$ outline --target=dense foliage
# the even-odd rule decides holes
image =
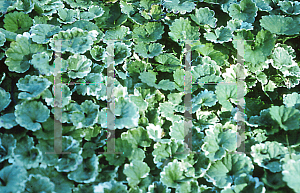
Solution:
[[[255,192],[281,193],[292,192],[300,193],[300,54],[300,1],[260,0],[119,0],[110,1],[68,0],[0,0],[1,21],[0,28],[0,193],[32,192],[69,193],[93,192],[97,193],[130,192],[166,193],[171,192],[217,192],[224,193]],[[115,151],[122,154],[100,154],[107,150],[106,135],[108,124],[107,115],[112,109],[106,92],[108,81],[108,61],[112,57],[107,47],[112,43],[115,73],[114,83]],[[191,104],[192,122],[192,150],[185,140],[186,85],[185,81],[188,76],[192,76]],[[54,151],[54,120],[55,106],[63,109],[59,120],[62,124],[62,150],[72,154],[45,154]],[[245,152],[238,152],[238,121],[245,119]],[[61,52],[61,83],[55,81],[55,52]],[[54,86],[61,84],[61,103],[56,104]],[[243,64],[239,63],[240,47],[237,40],[243,40]],[[237,107],[241,96],[245,102],[242,113]],[[191,62],[191,71],[187,70],[186,62]],[[63,40],[59,49],[56,45],[57,40]],[[236,86],[242,78],[242,85]]]

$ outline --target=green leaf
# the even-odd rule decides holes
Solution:
[[[42,153],[39,149],[34,146],[34,142],[32,137],[24,136],[20,141],[19,139],[16,147],[14,150],[14,159],[10,159],[9,162],[14,164],[18,164],[26,168],[27,169],[35,168],[39,166],[39,164],[42,160]]]
[[[285,97],[284,95],[283,102],[284,103],[286,107],[293,107],[299,110],[300,110],[300,94],[295,92],[291,93],[293,94],[287,94]]]
[[[176,83],[169,81],[171,80],[162,80],[157,84],[156,88],[166,90],[174,90],[176,85],[174,84]]]
[[[280,5],[280,9],[287,14],[292,15],[299,15],[300,13],[300,2],[296,1],[292,2],[286,1],[279,1],[278,4]]]
[[[22,35],[18,35],[16,38],[16,41],[14,41],[10,44],[10,48],[7,49],[5,53],[7,57],[5,61],[5,63],[8,67],[9,70],[12,71],[19,73],[23,73],[27,71],[30,67],[30,62],[32,55],[38,52],[42,52],[47,50],[42,46],[44,45],[31,44],[30,37],[29,39],[30,34],[26,32]]]
[[[292,18],[293,17],[288,17],[281,15],[270,15],[266,16],[262,16],[262,17],[260,20],[260,25],[264,28],[272,33],[278,34],[281,35],[291,35],[298,34],[300,31],[300,27],[297,20]]]
[[[217,19],[214,17],[215,13],[213,10],[211,10],[207,7],[203,8],[200,8],[195,10],[195,14],[193,14],[190,16],[192,20],[196,22],[197,24],[201,26],[202,25],[208,25],[212,27],[213,28],[217,27],[216,26]]]
[[[171,191],[171,189],[167,189],[167,188],[162,182],[158,181],[154,181],[148,188],[148,192],[150,193],[154,193],[158,192],[163,193],[170,193]]]
[[[58,26],[57,26],[46,24],[37,24],[33,26],[32,26],[30,30],[32,41],[37,43],[40,44],[45,44],[49,43],[50,39],[53,35],[58,33],[62,29]]]
[[[10,12],[8,11],[14,10],[17,5],[17,0],[9,0],[5,1],[1,1],[0,4],[0,12],[3,13]]]
[[[154,144],[154,150],[152,153],[154,160],[153,160],[156,165],[157,163],[157,166],[161,166],[165,160],[171,157],[179,159],[185,159],[188,155],[188,153],[185,153],[189,150],[188,149],[183,141],[183,140],[178,141],[180,140],[170,139],[172,140],[167,139],[163,139],[158,142]]]
[[[204,111],[198,110],[197,112],[196,110],[197,124],[198,125],[199,125],[201,129],[209,128],[209,125],[212,125],[219,121],[218,117],[211,111]]]
[[[216,95],[212,92],[214,91],[209,91],[206,89],[203,91],[202,91],[196,96],[192,98],[192,107],[193,107],[192,111],[193,113],[200,109],[202,105],[203,106],[211,107],[215,105],[217,101]]]
[[[115,128],[120,129],[126,128],[137,127],[138,125],[139,116],[139,112],[138,108],[133,102],[129,101],[129,99],[121,97],[115,101],[115,104],[112,103],[111,105],[115,105],[115,117],[116,115],[115,124]]]
[[[282,172],[283,176],[283,180],[287,183],[287,185],[297,193],[299,193],[300,191],[300,186],[298,182],[298,180],[300,176],[300,159],[296,160],[290,159],[292,160],[290,160],[282,165],[283,170]]]
[[[126,140],[133,145],[134,148],[137,148],[138,146],[145,147],[149,147],[151,143],[151,139],[150,141],[147,131],[143,127],[139,127],[137,128],[136,128],[129,130],[128,131],[121,134],[121,138],[124,140]]]
[[[100,17],[93,19],[95,20],[95,24],[100,28],[111,28],[119,26],[125,22],[127,22],[126,21],[128,17],[127,15],[122,13],[121,11],[120,4],[116,3],[101,7],[104,9],[104,14]]]
[[[10,129],[17,125],[18,125],[18,124],[15,119],[17,118],[15,117],[14,113],[7,113],[0,117],[0,128],[3,127],[6,129]]]
[[[129,164],[125,164],[123,172],[127,177],[128,182],[130,187],[134,187],[138,185],[140,183],[141,179],[147,177],[148,173],[149,175],[150,170],[149,166],[145,163],[141,161],[135,160]]]
[[[0,87],[0,98],[1,98],[0,102],[1,100],[0,105],[0,112],[4,110],[9,105],[11,101],[10,97],[11,99],[11,97],[10,93],[5,91],[4,89]]]
[[[164,32],[164,27],[161,23],[157,22],[150,22],[144,25],[138,26],[136,26],[133,30],[133,32],[132,37],[138,42],[149,43],[154,42],[157,40],[161,39]]]
[[[104,154],[104,155],[106,159],[109,163],[110,165],[119,166],[123,164],[124,164],[126,158],[128,158],[132,157],[133,152],[133,148],[131,143],[126,140],[120,139],[122,138],[117,138],[115,141],[115,152],[121,152],[121,154]]]
[[[114,55],[112,56],[110,56],[110,53],[107,53],[107,55],[108,56],[104,58],[103,62],[104,61],[107,62],[107,58],[108,57],[113,57],[115,62],[115,66],[116,65],[123,63],[127,57],[128,58],[131,54],[131,50],[130,46],[129,46],[122,42],[117,42],[115,43],[114,44]]]
[[[32,60],[30,60],[31,64],[38,70],[40,74],[44,75],[49,76],[53,75],[55,72],[55,63],[52,65],[50,65],[50,61],[52,60],[52,53],[42,52],[41,53],[37,53],[32,55]],[[66,60],[62,60],[61,63],[61,72],[63,72],[67,70],[67,68],[68,64]]]
[[[130,32],[130,28],[129,27],[121,26],[117,26],[117,27],[110,29],[106,30],[104,38],[104,43],[108,42],[106,41],[109,40],[125,40],[127,36]]]
[[[100,17],[104,14],[104,12],[103,8],[98,6],[93,5],[89,7],[88,11],[80,12],[80,19],[83,20],[91,20],[95,18]]]
[[[179,12],[181,13],[179,14],[186,14],[186,12],[190,13],[195,7],[196,6],[194,2],[190,0],[186,1],[174,0],[170,1],[168,0],[164,0],[163,3],[164,7],[169,10],[176,14]]]
[[[234,106],[230,103],[236,103],[237,93],[237,86],[235,85],[229,84],[229,85],[219,83],[216,87],[216,92],[215,90],[216,96],[219,102],[226,110],[231,111],[233,107]]]
[[[74,79],[77,78],[82,78],[88,75],[89,72],[90,74],[91,69],[92,61],[85,56],[85,55],[76,54],[74,55],[69,56],[68,61],[67,59],[68,65],[68,75],[69,77]]]
[[[223,126],[221,125],[223,124],[218,123],[214,125],[211,125],[209,129],[205,130],[206,136],[204,139],[204,144],[202,145],[202,149],[205,153],[205,156],[209,158],[212,161],[220,160],[221,159],[226,155],[226,151],[230,152],[236,150],[237,146],[236,131],[232,129],[236,127],[228,122]],[[225,129],[226,127],[230,128],[232,128],[226,131]]]
[[[70,119],[73,123],[76,128],[89,127],[93,126],[98,121],[97,118],[98,118],[97,116],[99,112],[99,105],[93,104],[95,103],[90,100],[85,100],[80,106],[80,110],[78,111],[73,111],[70,117]]]
[[[61,158],[60,157],[57,161],[57,164],[54,166],[58,172],[70,172],[76,170],[81,164],[83,160],[82,155],[81,157],[82,149],[80,146],[80,142],[70,136],[63,136],[62,139],[62,148],[63,146],[62,152],[71,152],[71,154],[67,154]],[[53,151],[53,147],[52,145],[52,150],[50,151]],[[52,142],[51,142],[52,144],[54,143]]]
[[[38,101],[25,101],[15,106],[16,111],[15,109],[16,122],[28,130],[35,131],[41,129],[41,123],[46,121],[50,115],[50,111],[42,102]]]
[[[44,91],[52,84],[48,79],[36,76],[33,76],[27,75],[23,78],[20,78],[16,84],[19,90],[24,91],[26,92],[20,92],[18,96],[19,99],[25,99],[30,100],[40,96],[40,94]]]
[[[42,98],[44,99],[48,106],[54,107],[59,107],[61,108],[69,104],[71,100],[71,97],[72,93],[69,88],[68,85],[64,84],[57,84],[55,85],[61,86],[61,101],[57,102],[56,101],[54,106],[54,101],[55,97],[53,93],[54,93],[54,85],[52,88],[52,94],[49,89],[42,93]]]
[[[5,34],[0,31],[0,47],[3,46],[6,41],[6,38]]]
[[[20,12],[14,11],[16,12],[11,12],[6,14],[4,20],[4,26],[3,26],[6,30],[20,34],[29,30],[29,28],[33,25],[33,21],[32,18],[30,18],[28,14],[23,13],[25,12]]]
[[[39,192],[50,193],[54,192],[55,186],[56,185],[52,182],[50,180],[48,177],[40,175],[41,174],[30,174],[29,177],[28,181],[26,183],[26,193],[33,192]]]
[[[294,108],[290,107],[286,107],[284,105],[280,106],[273,106],[269,108],[271,110],[269,111],[272,119],[277,122],[278,125],[283,129],[287,131],[288,130],[294,130],[299,129],[299,123],[300,111]]]
[[[30,174],[33,174],[37,175],[37,174],[48,177],[52,183],[53,182],[55,184],[55,188],[54,191],[56,192],[60,192],[71,193],[73,188],[74,188],[74,182],[71,181],[67,179],[67,176],[62,173],[55,171],[57,170],[53,167],[37,167],[39,168],[34,168],[29,171]],[[53,151],[53,147],[52,145],[52,150],[50,151]],[[52,155],[54,155],[53,153]]]
[[[148,71],[148,72],[145,71],[141,73],[139,77],[143,83],[145,83],[150,86],[153,87],[157,84],[155,84],[156,78],[156,73],[152,71]]]
[[[252,153],[251,154],[254,159],[254,162],[258,164],[259,166],[267,169],[274,173],[282,171],[280,159],[284,157],[288,152],[288,148],[283,146],[283,145],[275,141],[269,142],[271,141],[266,141],[268,142],[257,144],[251,146]]]
[[[157,141],[161,139],[163,134],[163,130],[160,125],[155,125],[151,123],[145,128],[147,128],[147,132],[149,136],[149,138],[154,139],[152,140]]]
[[[230,4],[230,5],[229,9],[228,9],[230,17],[231,17],[234,19],[239,19],[245,22],[252,23],[254,23],[255,19],[255,18],[257,15],[258,8],[257,8],[255,3],[251,0],[243,0],[238,4],[234,4],[236,3]]]
[[[180,19],[175,19],[175,20],[170,27],[170,32],[168,32],[169,35],[173,41],[177,42],[181,45],[185,45],[180,41],[187,40],[198,40],[200,35],[200,33],[198,27],[196,27],[192,26],[190,21],[187,19],[189,18],[183,19],[181,16]],[[179,43],[178,41],[179,39]]]
[[[279,132],[280,127],[276,121],[272,118],[270,112],[270,108],[267,109],[264,109],[260,111],[260,116],[251,116],[249,120],[250,125],[251,124],[254,124],[255,127],[260,126],[264,127],[268,135],[273,134]]]
[[[141,42],[136,45],[135,45],[134,49],[136,53],[138,53],[141,57],[146,58],[154,58],[152,57],[157,56],[162,53],[163,47],[160,43],[154,43],[146,44],[142,42]]]
[[[178,186],[178,181],[184,179],[183,171],[185,168],[182,162],[178,162],[178,160],[176,159],[172,162],[168,163],[168,165],[164,167],[163,171],[160,173],[161,181],[162,183],[168,187],[176,188],[177,184]]]
[[[231,41],[233,36],[232,37],[232,32],[229,28],[222,26],[218,28],[217,28],[213,34],[213,32],[205,33],[204,36],[206,39],[206,40],[211,41],[215,43],[222,43]]]
[[[17,165],[11,165],[4,167],[0,172],[1,185],[0,186],[0,192],[6,193],[17,192],[23,192],[25,189],[25,184],[28,178],[26,169],[24,167]]]
[[[227,186],[232,184],[234,180],[238,178],[241,174],[245,173],[246,174],[250,174],[254,168],[254,167],[249,157],[248,157],[244,154],[226,154],[226,156],[221,160],[215,161],[217,162],[212,163],[211,167],[208,169],[207,174],[206,180],[213,183],[216,187],[221,188],[223,188]]]
[[[100,60],[104,61],[105,57],[105,48],[102,47],[98,45],[95,45],[90,51],[90,53],[93,59],[97,61],[102,61]]]
[[[0,28],[0,32],[4,34],[7,41],[16,41],[16,36],[19,34],[12,32],[11,32],[2,28]]]
[[[127,186],[120,182],[114,180],[110,180],[112,181],[101,183],[97,184],[99,185],[94,186],[94,193],[127,193]]]
[[[267,56],[269,56],[275,44],[275,40],[273,36],[269,31],[265,30],[262,30],[257,33],[255,42],[252,42],[248,44],[245,44],[245,53],[244,57],[246,62],[248,62],[253,63],[250,65],[255,65],[261,63],[263,64],[257,66],[255,70],[255,71],[260,70],[264,69],[262,68],[268,68],[268,65],[265,67],[265,63]],[[237,49],[237,44],[233,42],[233,46]],[[253,38],[253,34],[250,38],[251,39]]]
[[[253,30],[253,27],[251,23],[245,22],[239,19],[232,19],[227,22],[227,27],[232,31],[243,31],[244,29],[247,30]]]
[[[166,64],[175,65],[179,65],[177,66],[181,65],[181,63],[179,59],[171,53],[163,53],[155,57],[155,61],[165,65]]]
[[[99,161],[97,156],[94,153],[93,156],[91,158],[85,159],[84,159],[82,164],[80,164],[76,170],[69,173],[68,176],[69,179],[79,183],[90,183],[95,181],[99,171],[98,170]]]
[[[187,133],[187,131],[185,131],[185,129],[184,124],[185,124],[183,120],[181,120],[179,121],[173,122],[171,127],[170,128],[170,133],[169,133],[172,139],[183,140],[184,140],[185,137]]]
[[[88,32],[74,26],[71,30],[61,31],[57,34],[56,34],[50,39],[50,43],[51,49],[57,52],[65,53],[66,51],[70,52],[74,54],[82,54],[91,49],[91,46],[96,40],[98,33],[96,30],[93,30]],[[62,40],[60,44],[59,41],[57,40]],[[62,45],[60,46],[56,46],[56,44],[60,45]]]
[[[92,6],[93,2],[92,1],[80,0],[64,0],[65,2],[71,6],[71,8],[75,9],[76,8],[88,9],[88,8]]]
[[[158,109],[161,115],[162,116],[166,118],[168,120],[172,122],[174,121],[178,121],[183,119],[183,117],[179,115],[175,115],[174,112],[175,114],[175,106],[177,106],[172,103],[168,102],[163,102],[165,103],[159,103],[159,107]]]
[[[271,63],[274,68],[279,69],[280,69],[284,66],[289,66],[293,65],[293,59],[291,55],[290,56],[288,51],[282,47],[276,47],[273,51],[271,57],[273,62]]]
[[[0,137],[0,149],[1,153],[0,162],[1,164],[3,161],[11,158],[13,154],[13,151],[16,147],[16,143],[17,141],[12,134],[2,134],[1,132]]]

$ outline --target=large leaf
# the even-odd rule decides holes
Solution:
[[[149,175],[150,170],[149,166],[145,163],[141,161],[135,160],[129,164],[125,164],[123,172],[127,177],[128,183],[129,181],[129,186],[134,187],[139,184],[140,180],[143,178],[147,177],[148,173]]]

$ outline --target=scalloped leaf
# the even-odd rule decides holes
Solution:
[[[29,30],[29,28],[33,25],[33,21],[32,18],[29,17],[29,15],[23,12],[14,11],[6,14],[4,20],[3,19],[4,25],[5,26],[3,26],[6,30],[20,34]]]
[[[78,111],[73,111],[71,115],[70,114],[70,119],[72,122],[75,127],[76,125],[76,128],[88,127],[92,126],[98,121],[97,118],[98,118],[97,116],[99,112],[99,105],[94,104],[91,100],[85,100],[80,106],[80,110]]]
[[[195,9],[195,14],[191,15],[190,14],[191,19],[199,25],[201,26],[204,25],[208,25],[212,27],[213,28],[217,27],[216,26],[217,19],[214,17],[215,13],[212,9],[211,11],[208,7],[203,8]]]
[[[51,37],[55,34],[56,34],[61,31],[61,28],[58,26],[51,25],[47,24],[37,24],[33,26],[32,26],[30,30],[32,41],[37,43],[40,44],[45,44],[49,43]]]
[[[286,107],[283,105],[281,106],[273,106],[268,109],[270,109],[269,113],[270,113],[272,119],[277,122],[278,125],[283,129],[287,131],[288,130],[295,130],[300,128],[299,124],[300,122],[299,118],[300,116],[300,111],[294,108],[290,107]]]
[[[82,54],[91,49],[91,46],[96,40],[98,33],[96,30],[93,30],[88,32],[74,26],[71,30],[61,31],[57,34],[56,34],[50,39],[50,43],[51,49],[57,52],[65,53],[66,51],[70,52],[74,54]],[[59,40],[63,40],[60,43]],[[55,44],[59,45],[61,46],[55,46],[57,45]]]
[[[216,32],[209,32],[204,34],[205,39],[212,42],[217,43],[222,43],[231,41],[233,36],[232,31],[227,27],[222,26],[218,28],[214,31]]]
[[[280,159],[284,157],[288,152],[288,148],[283,146],[282,144],[275,141],[269,142],[271,141],[266,141],[268,142],[257,144],[251,146],[251,154],[254,159],[254,162],[258,164],[259,166],[267,169],[274,173],[283,171],[282,170],[281,163]]]
[[[198,40],[200,35],[200,33],[198,27],[195,27],[191,25],[191,23],[188,18],[185,19],[181,17],[180,19],[175,19],[175,20],[170,27],[170,32],[168,32],[169,35],[173,41],[177,42],[181,45],[183,45],[183,40]],[[178,41],[179,39],[179,43]]]
[[[299,22],[291,17],[287,17],[282,15],[270,15],[268,16],[262,16],[262,18],[260,20],[260,25],[264,28],[273,33],[280,35],[290,35],[299,34],[300,30]]]
[[[68,71],[68,75],[69,77],[74,79],[77,78],[82,78],[86,76],[90,73],[92,64],[92,63],[93,62],[84,55],[77,54],[69,56],[69,57],[67,61],[68,63],[68,68],[67,66]]]
[[[12,134],[2,134],[1,132],[0,137],[0,148],[1,152],[0,163],[4,162],[3,161],[11,158],[13,154],[13,152],[16,147],[16,143],[17,141]]]
[[[44,78],[37,76],[26,75],[24,78],[20,78],[16,84],[19,90],[24,91],[26,92],[20,92],[18,96],[19,99],[23,99],[30,100],[39,97],[41,93],[49,87],[52,83],[46,78]]]
[[[258,9],[255,3],[251,0],[241,0],[239,4],[235,4],[237,3],[230,4],[229,9],[228,9],[230,17],[231,17],[234,19],[239,19],[245,22],[252,23],[254,23],[255,19],[256,18]]]
[[[234,180],[238,178],[240,174],[244,173],[246,174],[250,174],[254,168],[253,163],[252,165],[251,159],[244,154],[226,154],[226,156],[221,160],[214,162],[208,170],[207,173],[208,178],[205,179],[210,182],[211,182],[216,186],[219,188],[223,188],[232,184]]]
[[[147,43],[154,42],[157,40],[161,39],[164,32],[164,27],[161,23],[157,22],[150,22],[144,25],[138,26],[133,29],[133,32],[132,36],[135,40],[137,42],[142,42]]]
[[[7,113],[0,117],[0,128],[3,127],[6,129],[10,129],[19,124],[16,122],[16,118],[14,114],[15,113]]]
[[[29,37],[31,35],[27,32],[22,35],[18,35],[17,34],[16,41],[14,41],[10,44],[10,48],[7,49],[5,53],[7,57],[5,61],[5,63],[8,67],[9,70],[15,72],[19,73],[23,73],[27,71],[30,67],[30,62],[32,55],[38,52],[42,52],[47,50],[42,46],[44,45],[31,44],[31,41]]]
[[[48,119],[50,115],[50,111],[42,102],[38,101],[25,101],[15,106],[16,111],[15,109],[16,122],[21,126],[27,129],[27,130],[36,131],[42,128],[40,123],[44,122]]]
[[[194,10],[196,5],[193,1],[189,0],[185,1],[175,0],[164,0],[163,3],[164,7],[176,14],[179,12],[181,14],[186,14],[186,12],[192,12],[193,8]]]
[[[154,58],[152,57],[157,56],[162,53],[163,53],[163,50],[164,46],[162,44],[158,43],[154,43],[146,44],[142,42],[141,42],[136,45],[135,45],[134,49],[136,53],[138,53],[141,57],[146,58]]]
[[[237,146],[236,131],[232,130],[234,129],[225,130],[225,128],[232,128],[236,127],[228,122],[223,126],[222,124],[218,123],[209,127],[209,129],[205,130],[206,136],[204,139],[204,144],[202,145],[202,149],[205,153],[205,156],[209,158],[212,161],[220,160],[221,159],[226,155],[226,151],[230,152],[236,150]]]
[[[93,5],[89,7],[88,11],[82,12],[80,12],[80,19],[83,20],[91,20],[95,18],[100,17],[104,14],[104,12],[103,8],[96,5]]]
[[[183,171],[185,168],[182,162],[178,162],[178,160],[176,159],[172,162],[168,163],[168,165],[164,167],[163,171],[160,173],[161,181],[161,182],[168,187],[176,188],[177,184],[178,186],[178,181],[184,179],[184,176]]]
[[[11,165],[4,167],[0,172],[0,177],[1,181],[0,192],[6,193],[13,192],[23,192],[25,189],[25,184],[27,180],[27,172],[25,168],[21,166],[17,165]]]
[[[34,142],[32,137],[26,136],[19,140],[13,152],[13,159],[9,159],[9,162],[14,164],[18,164],[26,168],[27,169],[35,168],[39,166],[39,164],[42,160],[42,153],[39,149],[34,146]]]
[[[143,178],[147,177],[150,171],[150,167],[145,162],[137,160],[133,160],[130,164],[126,164],[125,163],[123,172],[127,177],[127,179],[130,187],[134,187],[138,185]]]
[[[69,179],[74,181],[78,183],[90,183],[95,181],[99,171],[98,170],[99,161],[97,156],[94,153],[93,156],[91,158],[85,159],[84,159],[82,164],[80,164],[78,168],[76,170],[69,173],[68,176]]]
[[[0,100],[1,98],[0,103],[0,112],[4,110],[11,102],[11,98],[10,100],[11,96],[10,93],[5,91],[4,89],[0,87]]]
[[[50,180],[48,177],[40,175],[41,174],[30,174],[29,177],[28,181],[26,183],[26,191],[31,192],[39,192],[50,193],[54,192],[55,186],[56,185],[52,182]]]

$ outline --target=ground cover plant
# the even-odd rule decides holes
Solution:
[[[139,0],[90,1],[78,0],[0,0],[1,23],[0,28],[0,193],[32,192],[67,193],[89,192],[102,193],[122,192],[155,193],[216,192],[220,193],[259,192],[275,193],[300,192],[300,85],[300,54],[300,1],[259,0]],[[61,148],[67,154],[45,153],[52,152],[56,146],[55,119],[60,122],[62,129]],[[112,154],[108,142],[110,125],[114,124],[114,145]],[[114,72],[109,71],[113,60]],[[109,93],[108,88],[113,88],[113,94]],[[113,123],[108,118],[114,116]]]

